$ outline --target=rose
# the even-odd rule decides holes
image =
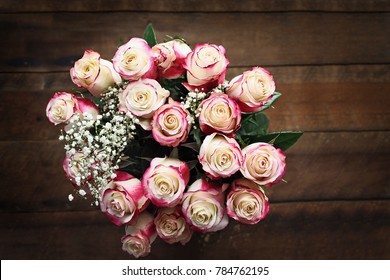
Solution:
[[[264,104],[266,104],[272,97],[275,91],[275,83],[271,74],[266,70],[262,68],[258,67],[254,67],[251,71],[247,71],[231,80],[227,89],[226,92],[231,98],[235,99],[241,109],[242,112],[256,112],[261,110]]]
[[[269,210],[268,199],[264,192],[257,184],[250,180],[243,178],[236,180],[232,182],[230,190],[227,196],[227,208],[226,206],[227,213],[230,217],[242,223],[247,224],[256,224],[266,216]]]
[[[81,151],[75,151],[72,153],[67,153],[64,159],[63,164],[63,168],[66,174],[66,176],[74,185],[79,186],[83,184],[91,178],[91,168],[92,164],[89,162],[90,158],[85,154]]]
[[[142,79],[137,81],[131,82],[118,94],[119,102],[119,110],[126,113],[129,112],[136,116],[140,117],[141,124],[146,130],[151,130],[150,120],[152,117],[155,111],[165,103],[166,99],[170,94],[170,92],[162,87],[157,81],[150,79]]]
[[[153,204],[159,207],[172,207],[180,203],[185,188],[189,181],[189,169],[186,163],[174,158],[154,158],[151,162],[149,167],[142,176],[142,184],[146,192],[146,196],[151,200]]]
[[[155,225],[158,236],[168,243],[171,244],[179,242],[184,245],[191,239],[193,231],[189,227],[181,213],[180,207],[178,206],[174,208],[160,208],[157,215],[154,220]]]
[[[116,84],[120,84],[122,80],[120,76],[114,69],[112,63],[106,60],[100,58],[100,54],[94,51],[90,50],[85,50],[83,57],[75,62],[74,67],[70,69],[70,74],[72,80],[77,86],[85,88],[93,94],[93,95],[98,96],[105,90],[110,86]]]
[[[117,178],[109,182],[102,192],[100,202],[100,209],[115,225],[120,226],[129,222],[146,208],[148,200],[146,197],[140,180],[127,173],[119,171],[116,171]]]
[[[137,38],[133,38],[125,44],[119,47],[113,59],[113,64],[114,68],[124,79],[131,80],[137,80],[141,78],[149,78],[153,79],[156,78],[156,67],[154,61],[153,51],[152,50],[144,39]]]
[[[206,92],[210,89],[222,83],[225,79],[226,69],[229,62],[225,55],[225,50],[223,46],[218,46],[214,44],[199,44],[195,46],[194,50],[187,55],[184,66],[187,71],[187,83],[182,84],[189,90],[202,89]]]
[[[92,101],[88,99],[82,98],[77,97],[77,110],[83,117],[88,116],[90,119],[95,120],[96,120],[99,113],[99,110],[97,106]]]
[[[219,132],[229,136],[233,136],[235,131],[237,131],[240,127],[241,115],[241,111],[235,101],[229,98],[226,94],[220,93],[213,93],[200,104],[200,109],[199,121],[200,127],[203,133],[208,134],[215,132]]]
[[[180,40],[176,39],[164,43],[156,44],[152,49],[156,55],[157,68],[159,76],[169,79],[174,79],[178,78],[186,72],[183,66],[185,58],[191,51],[190,47],[185,43]]]
[[[221,134],[213,133],[213,134],[206,136],[200,148],[199,156],[198,157],[203,169],[206,173],[211,179],[217,179],[229,177],[239,170],[242,163],[242,156],[240,147],[238,143],[233,139]]]
[[[122,246],[122,250],[137,258],[146,256],[150,253],[151,249],[151,245],[157,237],[155,226],[153,221],[154,219],[150,213],[146,212],[142,212],[135,220],[126,226],[126,235],[121,238]]]
[[[190,114],[185,110],[181,107],[180,103],[175,101],[171,100],[169,104],[166,104],[160,107],[154,114],[151,122],[153,138],[159,143],[164,146],[177,147],[181,143],[185,142],[188,136],[189,132],[191,128],[191,124],[188,122],[188,118],[190,118]]]
[[[193,230],[203,232],[213,232],[221,230],[227,226],[228,222],[228,217],[224,208],[224,195],[220,186],[219,186],[214,182],[209,182],[205,179],[198,179],[189,187],[182,200],[182,212],[187,222]]]
[[[243,163],[240,170],[244,177],[257,183],[257,184],[269,187],[279,182],[282,178],[285,172],[285,156],[281,149],[276,149],[273,145],[266,143],[262,143],[260,142],[249,145],[242,150],[243,158]]]
[[[62,92],[56,92],[50,100],[47,105],[46,110],[46,115],[49,121],[55,125],[67,122],[74,114],[78,110],[77,100],[76,96],[70,93]]]

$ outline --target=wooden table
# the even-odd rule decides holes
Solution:
[[[200,1],[169,0],[159,1],[117,1],[116,5],[101,1],[2,0],[0,5],[0,151],[1,208],[0,253],[1,259],[126,259],[130,257],[120,249],[124,228],[113,225],[100,212],[81,199],[68,203],[67,196],[73,189],[62,172],[63,146],[58,140],[59,129],[50,125],[45,116],[46,104],[55,91],[74,91],[75,87],[70,80],[69,69],[87,48],[96,50],[106,59],[113,58],[119,38],[126,41],[132,37],[141,37],[147,23],[153,22],[159,42],[163,40],[165,34],[178,34],[187,39],[192,48],[196,43],[210,42],[225,46],[230,63],[227,78],[231,78],[254,66],[263,66],[273,73],[282,98],[267,113],[271,120],[270,131],[301,130],[306,132],[296,146],[287,151],[287,184],[281,183],[268,192],[271,204],[270,215],[256,226],[244,226],[231,221],[227,229],[218,233],[194,236],[187,246],[165,244],[160,240],[154,243],[149,259],[390,259],[390,39],[390,1],[344,0],[316,1],[236,1],[232,0]]]

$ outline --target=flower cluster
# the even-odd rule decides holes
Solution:
[[[264,219],[270,209],[265,190],[281,181],[286,169],[286,157],[283,151],[293,144],[300,136],[301,132],[267,132],[268,119],[263,113],[281,94],[276,92],[273,77],[268,71],[260,67],[255,67],[234,78],[230,82],[225,80],[228,63],[225,48],[214,44],[198,44],[192,50],[183,39],[176,37],[157,45],[153,28],[149,24],[143,38],[132,38],[125,44],[119,47],[111,62],[100,58],[100,54],[88,49],[70,71],[71,80],[86,91],[79,95],[58,91],[49,102],[46,111],[49,121],[55,125],[63,124],[60,140],[64,141],[65,155],[63,166],[67,177],[74,186],[74,194],[90,199],[116,226],[125,226],[125,235],[122,239],[122,249],[137,258],[145,256],[151,251],[151,245],[157,236],[170,244],[178,242],[185,244],[190,240],[194,232],[215,232],[223,229],[229,224],[229,217],[243,224],[255,224]]]

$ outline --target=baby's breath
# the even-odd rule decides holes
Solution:
[[[58,138],[62,141],[66,141],[64,146],[67,155],[69,168],[77,171],[75,178],[72,178],[72,182],[77,185],[77,194],[84,198],[89,192],[92,196],[94,201],[91,205],[98,205],[102,189],[116,176],[114,172],[120,168],[118,164],[121,160],[122,153],[130,141],[134,138],[136,126],[138,119],[134,116],[130,114],[126,114],[118,110],[119,101],[117,96],[123,87],[113,87],[101,95],[99,106],[100,114],[95,118],[90,114],[75,114],[65,128],[65,132]],[[69,196],[69,201],[73,200],[73,196]]]

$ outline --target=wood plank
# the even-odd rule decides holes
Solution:
[[[352,12],[359,11],[363,12],[370,11],[390,11],[389,2],[385,0],[374,0],[369,1],[359,0],[330,0],[325,2],[318,0],[302,0],[294,1],[284,0],[264,1],[248,0],[244,1],[226,0],[203,1],[187,0],[162,0],[158,1],[148,0],[135,0],[131,1],[127,0],[115,1],[115,4],[108,1],[95,1],[89,0],[85,1],[67,1],[55,2],[48,0],[42,0],[33,2],[26,0],[19,0],[17,6],[13,0],[3,0],[0,4],[0,12],[60,12],[64,11],[69,12],[77,12],[126,11],[141,12],[145,11],[154,12],[246,12],[291,11],[329,11],[336,12],[345,11]]]
[[[67,71],[74,61],[80,57],[85,49],[93,49],[100,52],[105,59],[113,58],[119,38],[125,41],[132,37],[141,36],[148,22],[153,22],[160,42],[166,34],[178,34],[187,39],[190,45],[207,42],[225,45],[232,66],[247,66],[259,64],[266,66],[284,65],[341,64],[361,64],[386,63],[390,62],[389,41],[382,29],[389,27],[389,14],[385,13],[221,13],[214,14],[199,13],[121,13],[65,13],[53,14],[49,13],[7,14],[0,14],[0,35],[6,43],[0,47],[0,72],[29,71]]]
[[[169,245],[158,239],[152,246],[152,253],[145,259],[388,259],[390,255],[390,246],[388,239],[390,233],[389,214],[390,200],[382,201],[285,203],[272,205],[269,216],[257,225],[251,226],[241,225],[231,220],[227,228],[221,232],[209,234],[196,234],[187,245]],[[121,250],[120,237],[125,234],[123,227],[118,227],[109,222],[98,210],[89,212],[19,213],[15,214],[5,213],[0,214],[2,222],[0,226],[0,254],[3,259],[127,259],[131,257]]]
[[[287,171],[284,178],[288,183],[281,183],[267,190],[271,203],[281,202],[325,200],[358,200],[390,198],[390,174],[388,170],[390,163],[390,131],[385,132],[370,132],[306,133],[293,148],[287,151]],[[73,202],[69,202],[67,197],[73,190],[72,184],[68,182],[62,169],[62,162],[64,155],[62,144],[58,141],[20,142],[0,142],[0,174],[2,189],[0,196],[0,212],[19,212],[77,210],[91,210],[90,203],[80,198],[76,198]]]
[[[357,66],[277,67],[267,68],[274,74],[277,85],[277,90],[284,94],[275,105],[275,109],[269,109],[266,113],[270,117],[272,130],[335,131],[344,130],[389,130],[390,116],[390,110],[388,106],[390,102],[390,96],[386,93],[390,92],[390,65],[355,65]],[[51,125],[47,120],[45,114],[45,108],[49,100],[56,91],[66,91],[75,92],[76,88],[71,81],[68,73],[30,73],[6,74],[2,73],[0,77],[0,112],[2,116],[0,123],[0,140],[38,140],[57,139],[60,129]],[[229,79],[249,68],[233,68],[228,71]]]

